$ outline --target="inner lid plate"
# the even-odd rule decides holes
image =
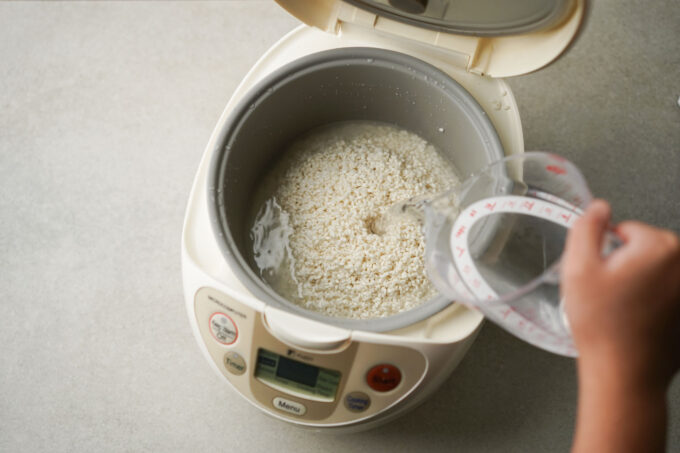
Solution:
[[[381,16],[420,27],[451,33],[484,36],[496,36],[525,33],[551,27],[568,13],[569,0],[405,0],[344,0],[348,3]]]

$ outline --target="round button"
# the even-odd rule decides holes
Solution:
[[[349,411],[357,413],[365,411],[370,405],[371,401],[369,396],[365,392],[354,391],[346,395],[344,399],[344,405]]]
[[[366,377],[367,384],[374,390],[380,392],[385,392],[393,389],[397,387],[401,380],[401,373],[397,367],[389,364],[380,364],[370,369],[367,374]]]
[[[209,322],[212,335],[219,343],[226,345],[230,345],[234,343],[238,337],[238,329],[235,323],[227,314],[217,312],[210,316]]]
[[[246,370],[246,363],[243,357],[239,354],[233,351],[232,351],[225,354],[223,362],[227,371],[235,375],[242,375]]]

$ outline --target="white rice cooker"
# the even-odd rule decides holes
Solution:
[[[524,152],[522,129],[515,99],[502,77],[522,74],[542,68],[560,55],[576,35],[584,16],[585,0],[518,0],[510,3],[500,0],[278,0],[279,4],[305,23],[285,36],[257,61],[230,99],[204,152],[190,195],[182,235],[182,269],[186,305],[190,322],[200,347],[213,369],[247,400],[266,413],[299,426],[319,429],[358,430],[382,423],[417,405],[441,385],[461,360],[475,338],[483,319],[481,314],[440,297],[399,315],[371,320],[333,318],[305,310],[281,298],[261,280],[249,256],[248,223],[257,184],[287,143],[314,127],[337,121],[364,119],[392,123],[416,133],[436,145],[464,177],[501,156]]]

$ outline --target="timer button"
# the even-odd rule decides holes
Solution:
[[[381,364],[375,366],[369,370],[366,376],[366,380],[369,387],[378,392],[387,392],[397,387],[401,381],[401,371],[396,367],[389,364]]]
[[[246,369],[246,363],[243,357],[237,353],[232,351],[225,354],[224,359],[224,364],[227,371],[235,375],[241,375],[245,373]]]

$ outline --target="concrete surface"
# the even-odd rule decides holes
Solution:
[[[361,434],[327,435],[301,431],[267,417],[239,397],[207,366],[192,336],[182,301],[179,243],[184,208],[196,166],[215,122],[235,87],[260,54],[297,23],[271,1],[184,2],[0,2],[0,336],[0,452],[121,451],[379,451],[565,452],[570,444],[577,395],[573,361],[538,351],[488,324],[455,374],[430,401],[389,425]],[[510,80],[521,109],[527,149],[553,150],[572,158],[584,171],[595,193],[612,201],[617,218],[635,217],[680,231],[680,58],[680,10],[674,0],[648,2],[597,0],[582,34],[566,56],[538,73]],[[670,451],[680,450],[680,389],[676,382],[669,395],[671,410]]]

